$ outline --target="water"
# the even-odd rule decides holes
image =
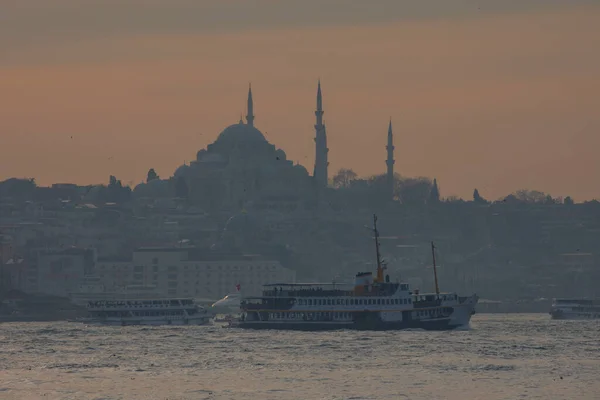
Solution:
[[[198,399],[458,399],[462,400],[485,399],[597,399],[600,394],[600,321],[552,321],[547,314],[479,315],[474,316],[469,330],[445,332],[402,331],[394,332],[361,332],[345,331],[325,333],[235,330],[213,326],[195,327],[98,327],[72,323],[9,323],[0,325],[0,399],[159,399],[163,400]]]

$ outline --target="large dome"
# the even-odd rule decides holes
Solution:
[[[266,142],[266,139],[260,131],[254,127],[243,123],[239,123],[237,124],[231,125],[226,128],[220,134],[215,142],[216,143],[222,143],[257,142]]]

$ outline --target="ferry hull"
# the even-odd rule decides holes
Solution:
[[[392,322],[380,321],[368,323],[344,322],[292,322],[258,321],[237,321],[230,326],[246,329],[262,329],[285,330],[310,331],[353,330],[378,331],[414,329],[435,330],[439,331],[448,330],[452,330],[466,325],[465,324],[457,325],[452,324],[450,318],[445,319],[422,321],[400,321]]]
[[[163,319],[106,319],[84,318],[77,321],[80,322],[97,325],[120,326],[136,326],[140,325],[147,326],[180,325],[205,325],[209,323],[211,319],[205,318],[173,319],[169,320]]]
[[[361,318],[350,321],[278,321],[238,320],[230,323],[230,327],[249,329],[299,330],[300,331],[320,331],[341,330],[345,329],[352,330],[384,331],[391,330],[418,329],[443,331],[444,330],[451,330],[467,326],[469,325],[471,317],[474,314],[475,298],[473,304],[466,304],[462,307],[458,307],[449,317],[442,318],[422,319],[408,319],[393,321],[383,319],[375,313],[368,313]]]
[[[550,312],[551,319],[556,320],[596,320],[600,319],[600,313],[589,314],[588,312],[587,314],[572,312]]]

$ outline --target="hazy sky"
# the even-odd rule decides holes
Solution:
[[[5,0],[0,3],[0,177],[35,177],[41,185],[54,182],[101,183],[112,173],[125,182],[139,183],[152,166],[163,178],[171,175],[177,166],[194,158],[197,151],[213,141],[223,128],[238,121],[245,108],[247,85],[252,82],[257,127],[276,145],[312,172],[316,80],[321,77],[330,152],[330,176],[341,167],[351,167],[361,175],[385,172],[387,121],[392,116],[395,136],[397,171],[404,175],[438,177],[442,194],[469,197],[476,186],[484,197],[494,199],[524,187],[579,199],[600,198],[600,5],[598,1],[556,0],[308,0],[297,1],[257,0]]]

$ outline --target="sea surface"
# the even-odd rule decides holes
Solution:
[[[552,321],[547,314],[476,314],[469,329],[447,332],[404,331],[384,332],[364,332],[346,331],[317,333],[228,329],[217,326],[184,327],[102,327],[63,322],[41,323],[0,323],[0,399],[142,399],[146,400],[217,399],[428,399],[492,400],[503,399],[558,399],[577,400],[600,399],[600,321]]]

